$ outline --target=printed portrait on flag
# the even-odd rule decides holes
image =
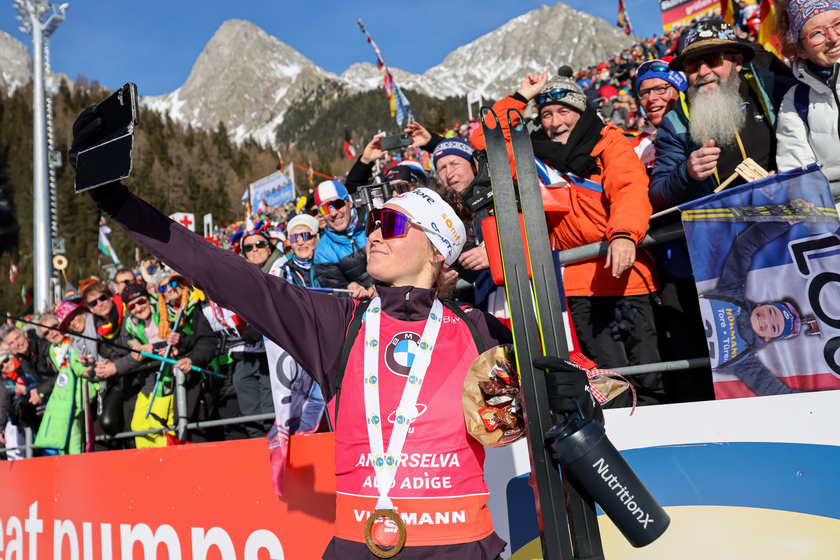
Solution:
[[[718,399],[781,394],[800,391],[840,389],[840,282],[840,223],[827,180],[815,164],[806,168],[776,175],[681,206],[683,219],[714,376],[715,392]]]

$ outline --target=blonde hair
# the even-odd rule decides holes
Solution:
[[[168,316],[168,308],[163,294],[158,292],[157,298],[158,298],[159,321],[158,330],[158,336],[162,339],[166,339],[171,332],[178,329],[179,325],[174,325],[170,326],[170,322]],[[182,288],[180,307],[182,308],[186,306],[189,298],[189,294],[190,290],[188,285],[181,279],[177,279],[178,283]],[[185,318],[182,313],[180,323],[183,324]]]

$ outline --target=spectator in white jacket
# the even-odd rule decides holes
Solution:
[[[799,83],[788,91],[783,101],[777,123],[777,164],[780,172],[815,162],[821,163],[823,172],[834,186],[840,188],[840,113],[838,109],[840,68],[840,0],[791,0],[785,5],[779,5],[778,30],[781,35],[784,54],[796,57],[792,70]]]

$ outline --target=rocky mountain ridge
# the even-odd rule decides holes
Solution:
[[[232,139],[239,144],[250,137],[264,146],[276,144],[275,131],[291,105],[323,109],[343,95],[383,88],[383,74],[372,63],[355,63],[340,75],[328,72],[294,49],[250,22],[235,19],[224,22],[208,42],[183,85],[167,95],[141,98],[143,105],[176,121],[206,130],[216,129],[221,121]],[[418,75],[391,67],[396,82],[411,99],[411,92],[418,92],[438,99],[463,96],[474,90],[481,90],[486,101],[497,99],[516,90],[525,75],[546,70],[553,74],[560,65],[567,64],[576,69],[594,64],[631,45],[636,38],[625,36],[620,29],[604,20],[575,10],[561,2],[528,12],[448,54],[441,63]],[[6,33],[0,35],[0,85],[12,92],[31,80],[32,64],[27,47]]]

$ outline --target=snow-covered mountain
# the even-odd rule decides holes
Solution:
[[[173,120],[189,124],[196,128],[215,129],[220,121],[224,123],[231,137],[239,143],[250,135],[259,142],[266,144],[273,142],[273,132],[291,103],[309,95],[325,81],[339,81],[338,76],[325,71],[295,50],[250,22],[239,20],[230,20],[223,23],[207,44],[195,63],[185,83],[174,92],[161,96],[144,98],[142,102],[147,107],[162,113],[168,112]]]
[[[573,9],[566,4],[558,3],[552,7],[543,6],[516,18],[487,34],[447,55],[443,62],[419,75],[391,69],[400,88],[420,91],[435,97],[460,96],[477,89],[485,92],[491,100],[514,92],[528,73],[541,73],[547,69],[552,75],[561,65],[568,64],[575,70],[598,63],[613,53],[629,47],[636,38],[628,37],[621,30],[602,19]],[[354,64],[340,77],[354,86],[365,89],[381,86],[382,76],[373,64]]]
[[[0,86],[7,88],[9,94],[13,93],[16,89],[25,85],[32,80],[32,60],[29,51],[25,45],[7,33],[0,31]]]
[[[253,24],[242,20],[228,20],[218,29],[197,60],[187,80],[178,90],[163,96],[144,98],[143,102],[148,108],[169,114],[173,120],[208,130],[223,122],[232,138],[239,143],[249,136],[264,145],[274,143],[274,130],[282,121],[287,107],[298,101],[326,104],[343,93],[382,88],[382,72],[370,63],[356,63],[339,76],[324,70],[292,48]],[[514,92],[527,74],[548,70],[552,75],[560,65],[567,64],[576,69],[594,64],[629,46],[634,40],[606,21],[558,3],[552,7],[543,6],[510,21],[499,28],[452,52],[438,65],[419,75],[391,68],[396,81],[403,90],[413,90],[435,97],[461,96],[475,89],[483,90],[485,99],[495,99]]]

